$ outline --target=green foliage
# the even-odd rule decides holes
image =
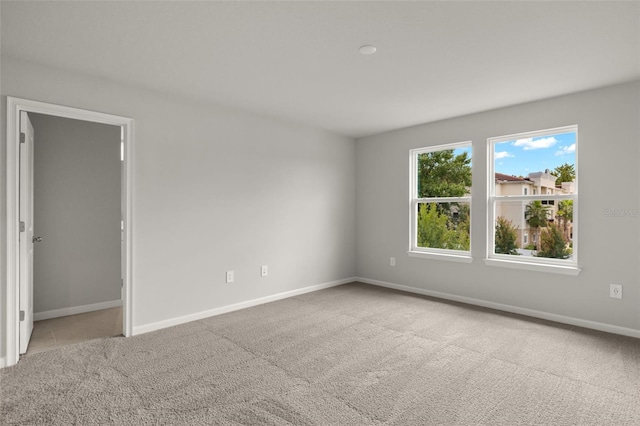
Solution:
[[[469,194],[471,185],[471,159],[466,151],[455,156],[454,149],[419,154],[417,162],[418,198],[439,197],[461,197]],[[469,205],[465,203],[432,203],[420,205],[418,213],[417,242],[419,247],[461,250],[468,251],[470,247],[470,215]]]
[[[538,249],[540,244],[540,229],[548,225],[547,211],[549,210],[549,207],[542,204],[541,200],[535,200],[528,204],[525,209],[525,218],[528,224],[533,230],[537,231],[538,238],[537,239]]]
[[[573,200],[561,200],[558,204],[558,216],[563,217],[561,218],[565,219],[570,222],[573,221]]]
[[[500,215],[496,220],[495,233],[495,253],[502,254],[517,255],[517,228],[511,224],[513,223]]]
[[[542,234],[540,248],[537,253],[538,257],[566,259],[571,255],[571,251],[567,247],[566,241],[560,229],[554,224],[550,224]]]
[[[552,174],[557,177],[556,184],[560,184],[562,182],[571,182],[575,180],[575,166],[572,164],[564,163],[553,170]]]
[[[418,215],[417,243],[419,247],[424,247],[445,249],[462,250],[468,251],[470,248],[470,230],[468,210],[465,218],[460,212],[457,216],[453,213],[460,207],[452,206],[447,209],[441,208],[435,203],[429,204],[421,204],[419,208]]]
[[[457,197],[464,196],[468,193],[471,186],[471,159],[466,152],[454,156],[454,150],[451,149],[420,154],[418,157],[418,198],[435,197]]]
[[[569,224],[573,222],[573,200],[563,200],[558,203],[557,219],[562,228],[563,234],[565,239],[569,240]]]

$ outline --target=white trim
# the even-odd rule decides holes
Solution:
[[[488,139],[495,142],[500,141],[508,141],[516,139],[523,139],[529,137],[541,137],[567,133],[577,132],[578,125],[568,125],[564,126],[542,130],[536,130],[525,132],[513,134],[494,137]]]
[[[344,279],[306,287],[259,298],[241,302],[234,304],[182,316],[134,327],[133,331],[133,335],[138,335],[202,319],[227,313],[271,302],[284,299],[303,294],[358,281],[355,277]]]
[[[431,146],[411,149],[410,152],[411,156],[418,155],[418,154],[434,152],[452,149],[464,148],[468,147],[472,147],[472,140],[457,142],[451,143],[447,143]]]
[[[7,366],[6,362],[6,358],[4,357],[0,357],[0,369],[5,368]]]
[[[575,276],[579,275],[581,269],[576,266],[568,265],[559,265],[547,263],[535,263],[531,261],[512,260],[492,258],[483,259],[487,266],[505,267],[506,268],[544,272]],[[515,256],[519,259],[522,259],[522,256]]]
[[[410,149],[409,154],[410,163],[409,168],[410,173],[409,198],[409,249],[407,252],[410,256],[437,259],[443,259],[466,262],[471,262],[471,260],[459,260],[462,258],[471,259],[471,251],[439,249],[426,247],[418,247],[417,235],[418,229],[418,205],[422,203],[444,203],[457,202],[468,203],[470,216],[472,209],[472,195],[467,195],[460,197],[436,197],[418,198],[418,155],[428,153],[461,148],[470,148],[471,152],[471,160],[473,163],[473,144],[471,140],[466,141],[433,146],[420,148]],[[473,238],[472,233],[470,232],[469,238],[470,248]],[[451,252],[448,258],[442,255],[447,252]]]
[[[460,197],[435,197],[421,198],[417,198],[413,200],[415,204],[438,203],[436,204],[443,203],[462,202],[471,204],[471,196],[462,196]]]
[[[640,329],[635,329],[561,315],[525,308],[493,302],[484,300],[435,291],[360,277],[356,280],[363,283],[432,297],[459,302],[517,314],[580,327],[621,335],[637,338],[640,338]]]
[[[442,253],[433,251],[425,252],[417,251],[413,251],[409,250],[411,251],[407,251],[407,255],[411,257],[440,260],[459,262],[466,263],[470,263],[473,261],[473,257],[469,254],[470,252],[451,250],[452,253],[445,253],[443,249]],[[459,253],[461,254],[454,254]]]
[[[85,305],[63,308],[35,313],[34,314],[34,321],[37,321],[67,316],[108,309],[122,306],[122,300],[113,300],[109,301],[96,303]]]
[[[133,119],[114,115],[7,96],[6,156],[6,206],[7,210],[6,237],[6,283],[5,321],[6,327],[4,333],[5,339],[3,344],[6,366],[17,364],[19,357],[19,308],[18,274],[19,268],[18,233],[19,159],[18,151],[19,141],[19,119],[21,111],[31,112],[67,118],[119,126],[124,127],[125,156],[123,177],[124,245],[124,254],[123,335],[128,336],[132,335],[133,324],[132,281],[133,249],[132,245],[133,235],[132,225],[133,213],[133,148],[134,142]]]
[[[499,202],[533,201],[538,200],[542,201],[553,200],[557,200],[561,201],[566,200],[575,200],[577,194],[539,194],[535,195],[506,195],[494,196],[495,200]]]

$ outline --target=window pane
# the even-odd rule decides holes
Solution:
[[[432,248],[470,251],[470,203],[460,202],[454,203],[421,203],[417,205],[417,246],[423,248]]]
[[[494,144],[494,167],[496,183],[495,195],[546,194],[575,194],[576,131],[500,142]]]
[[[471,191],[471,147],[465,147],[463,148],[449,149],[431,152],[423,153],[417,155],[417,198],[440,197],[460,197],[470,195]]]
[[[573,208],[573,200],[563,200],[552,205],[543,203],[541,199],[529,202],[523,201],[497,201],[495,209],[495,253],[531,257],[541,257],[572,260]]]

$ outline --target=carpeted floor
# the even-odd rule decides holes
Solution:
[[[48,425],[88,424],[145,425],[370,425],[640,425],[640,340],[537,320],[360,284],[349,284],[130,338],[114,338],[97,340],[27,356],[17,366],[0,370],[1,424]]]

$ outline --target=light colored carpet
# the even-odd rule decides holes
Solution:
[[[130,338],[114,338],[97,340],[27,356],[17,366],[0,370],[1,424],[56,425],[78,424],[155,425],[370,425],[640,425],[640,340],[541,321],[360,284],[349,284]]]

